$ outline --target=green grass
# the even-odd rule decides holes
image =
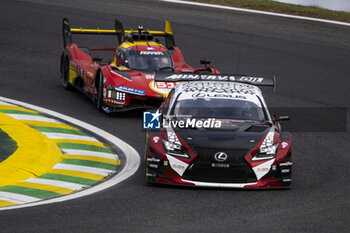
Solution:
[[[324,9],[316,7],[305,6],[282,3],[276,2],[269,0],[191,0],[191,1],[207,3],[223,5],[228,6],[258,10],[288,14],[303,16],[318,18],[332,20],[347,22],[350,22],[350,12],[336,11]]]
[[[5,160],[13,154],[18,148],[17,142],[8,135],[7,133],[0,129],[0,163]]]

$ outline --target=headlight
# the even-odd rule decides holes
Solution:
[[[106,87],[108,88],[107,91],[107,98],[112,99],[114,99],[118,101],[125,101],[126,95],[124,92],[119,92],[121,91],[115,90],[115,88],[111,85],[110,84]]]
[[[167,154],[179,157],[188,158],[190,158],[186,153],[182,146],[179,144],[168,141],[164,139],[162,141],[166,152]]]
[[[251,160],[254,161],[266,160],[274,158],[276,156],[276,152],[279,145],[277,142],[276,144],[275,144],[271,146],[260,147],[259,151],[258,152]]]

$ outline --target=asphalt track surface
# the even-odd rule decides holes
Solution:
[[[61,18],[67,16],[73,26],[113,27],[113,18],[118,17],[129,28],[142,24],[147,28],[161,29],[166,18],[172,22],[177,44],[183,51],[186,61],[193,66],[197,65],[200,58],[207,57],[213,61],[213,65],[223,72],[245,73],[253,75],[276,75],[278,82],[277,93],[265,92],[269,106],[308,107],[350,107],[350,28],[342,26],[198,7],[183,6],[155,1],[79,1],[19,1],[1,0],[0,5],[0,62],[0,95],[6,97],[30,103],[69,115],[106,130],[130,144],[143,156],[144,135],[140,111],[108,116],[99,112],[90,100],[76,91],[64,91],[59,78],[59,65],[61,38]],[[60,203],[0,212],[0,232],[181,232],[348,232],[350,228],[349,219],[349,145],[350,137],[348,132],[293,132],[293,188],[289,190],[257,191],[178,188],[169,187],[147,186],[144,182],[144,160],[136,174],[118,185],[90,196]],[[93,37],[82,38],[81,44],[96,44]],[[103,37],[101,41],[114,42],[114,37]],[[329,119],[320,118],[321,124],[330,124]]]

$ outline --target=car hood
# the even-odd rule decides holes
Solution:
[[[121,86],[126,88],[130,88],[144,91],[145,95],[150,97],[154,97],[165,96],[170,92],[171,88],[163,88],[156,85],[154,81],[154,73],[146,73],[139,71],[130,71],[126,72],[123,72],[122,75],[120,71],[118,74],[114,74],[114,81],[116,85]],[[121,75],[128,78],[120,78],[119,75]]]
[[[251,150],[258,142],[262,140],[264,136],[269,132],[270,126],[264,125],[244,124],[235,125],[238,127],[232,127],[228,129],[183,129],[175,128],[174,131],[178,133],[181,137],[184,140],[191,146],[197,147],[212,148],[243,148]]]

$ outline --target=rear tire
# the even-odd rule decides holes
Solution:
[[[69,56],[67,52],[65,51],[62,56],[63,56],[61,64],[61,75],[62,83],[63,87],[67,90],[70,90],[71,88],[71,84],[69,82],[69,64],[70,64],[69,60]]]

